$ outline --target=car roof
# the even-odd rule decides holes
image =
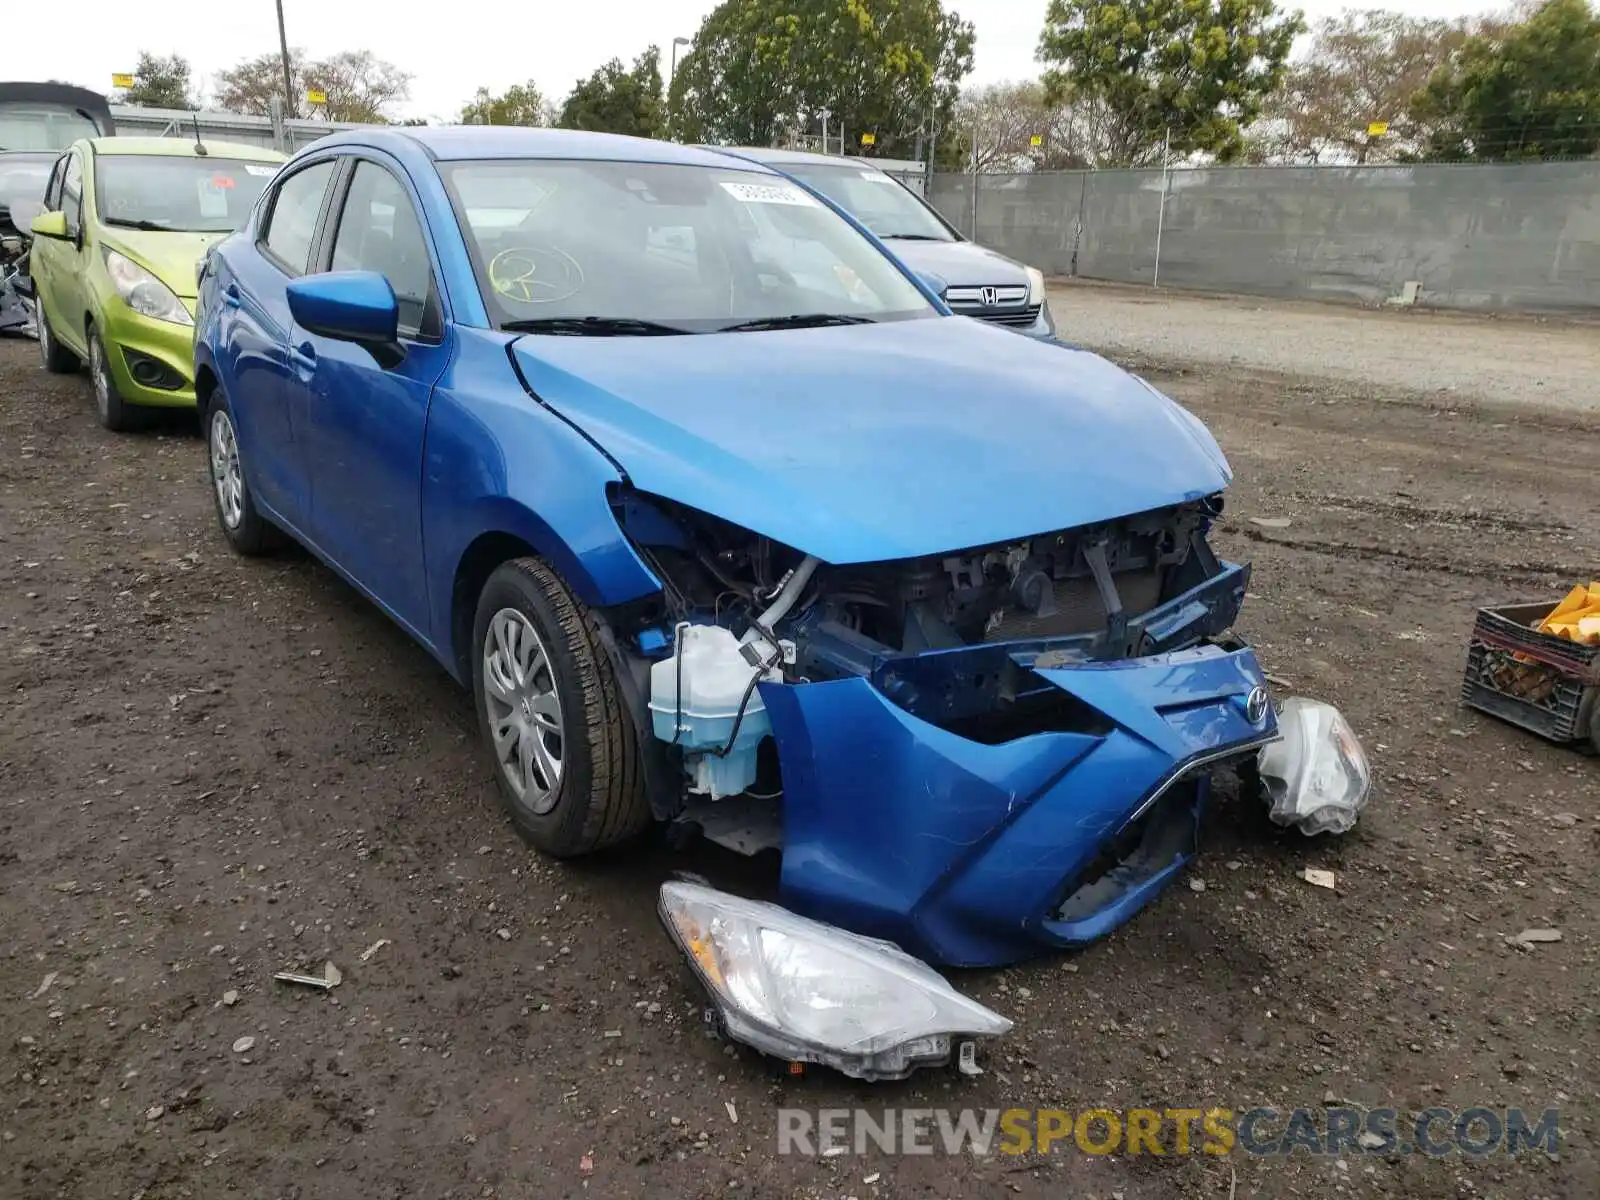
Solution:
[[[722,154],[735,156],[779,167],[794,164],[822,165],[853,168],[863,166],[881,170],[871,159],[858,156],[844,156],[805,151],[759,147],[723,147],[713,149]]]
[[[318,147],[346,144],[365,144],[382,148],[400,139],[420,145],[433,159],[444,161],[503,158],[562,158],[690,165],[729,168],[727,157],[706,149],[657,140],[590,131],[504,126],[418,126],[387,129],[367,129],[342,133],[318,141]]]
[[[167,137],[130,137],[115,136],[88,140],[96,155],[118,156],[198,157],[194,141],[187,136]],[[285,161],[287,157],[276,150],[256,145],[206,139],[202,141],[207,156],[277,163]]]

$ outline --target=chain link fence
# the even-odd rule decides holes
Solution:
[[[1418,304],[1471,310],[1593,314],[1600,311],[1600,160],[1510,165],[1423,165],[1109,170],[987,175],[937,174],[927,196],[955,225],[977,241],[1056,276],[1284,297],[1381,303],[1414,295]]]

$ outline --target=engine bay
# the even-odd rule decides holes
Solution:
[[[621,632],[631,643],[656,742],[682,764],[679,802],[744,794],[772,800],[782,793],[774,756],[760,749],[769,730],[760,696],[760,684],[806,684],[859,676],[911,714],[979,742],[995,743],[1051,729],[1093,730],[1097,717],[1043,680],[1033,668],[1125,659],[1185,648],[1226,632],[1242,601],[1247,570],[1219,562],[1206,539],[1223,505],[1221,496],[1005,543],[900,561],[829,565],[718,518],[660,498],[619,487],[612,495],[613,512],[633,545],[664,585],[659,597],[627,614]]]

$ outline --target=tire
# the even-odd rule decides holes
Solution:
[[[107,351],[97,329],[91,325],[88,330],[88,367],[95,395],[97,413],[102,426],[111,432],[128,432],[139,425],[139,410],[122,399],[110,371]]]
[[[644,831],[651,823],[638,733],[624,705],[613,666],[601,640],[601,619],[576,598],[557,574],[541,560],[523,557],[495,569],[480,593],[473,628],[472,683],[482,737],[491,757],[501,798],[517,830],[536,848],[555,857],[576,857],[619,843]],[[504,623],[520,630],[513,654],[508,654],[509,639],[496,636]],[[527,668],[525,680],[508,673],[506,665],[511,656]],[[552,719],[550,697],[557,701]]]
[[[256,509],[243,472],[236,430],[226,396],[219,387],[213,392],[207,411],[205,429],[208,474],[214,506],[222,532],[234,550],[244,556],[253,557],[268,553],[282,545],[282,534]]]
[[[53,374],[67,374],[76,371],[80,364],[78,357],[58,342],[49,326],[43,304],[35,299],[35,323],[41,363],[45,370]]]

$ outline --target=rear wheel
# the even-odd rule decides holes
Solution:
[[[473,631],[472,681],[482,734],[491,753],[502,801],[517,828],[537,849],[567,858],[598,850],[640,833],[651,822],[637,731],[624,706],[615,673],[601,638],[602,619],[575,597],[558,575],[539,559],[523,558],[504,564],[491,575],[480,594]]]
[[[41,364],[47,372],[58,374],[75,372],[79,365],[78,357],[57,341],[49,325],[42,302],[35,299],[35,321]]]
[[[88,364],[95,395],[98,416],[103,427],[114,432],[128,431],[137,425],[138,411],[136,407],[125,402],[121,397],[110,371],[107,352],[98,330],[91,326],[88,332]]]

